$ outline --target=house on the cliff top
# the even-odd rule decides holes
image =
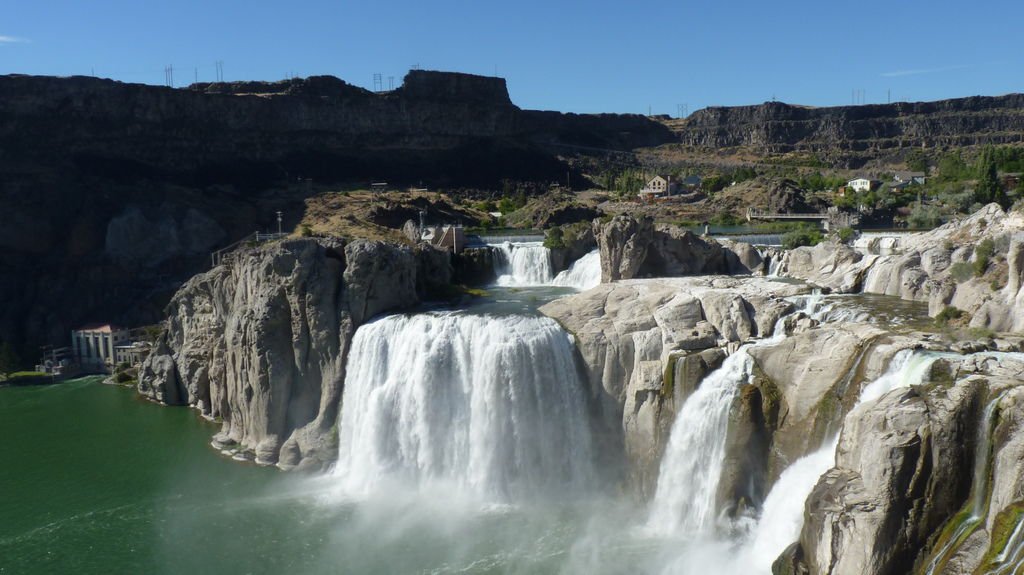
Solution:
[[[640,191],[638,195],[642,201],[652,201],[655,199],[671,196],[676,194],[678,190],[678,182],[674,181],[671,175],[657,175],[650,179]]]
[[[867,192],[875,190],[881,186],[882,182],[878,180],[871,179],[866,177],[858,177],[848,181],[847,186],[850,189],[855,192]]]

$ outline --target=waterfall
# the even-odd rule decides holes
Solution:
[[[988,571],[986,575],[1012,575],[1020,572],[1019,569],[1024,566],[1024,518],[1021,518],[1017,523],[1014,529],[1005,544],[1001,552],[997,555],[993,561],[997,566],[993,570]]]
[[[989,461],[991,453],[991,438],[997,406],[1002,394],[987,403],[976,431],[976,446],[973,466],[970,498],[968,502],[970,515],[964,519],[934,556],[925,571],[926,575],[932,575],[950,554],[978,525],[987,513],[986,503],[988,494],[989,472]]]
[[[601,283],[601,263],[599,250],[595,249],[574,262],[570,268],[561,272],[554,278],[553,286],[571,287],[583,291],[595,287]]]
[[[773,486],[762,507],[761,515],[749,538],[743,547],[741,559],[747,572],[769,573],[773,562],[787,547],[798,539],[803,525],[805,502],[821,476],[835,465],[835,451],[838,444],[838,435],[828,439],[820,449],[799,459],[788,467]],[[863,388],[851,413],[867,402],[874,401],[890,391],[920,383],[928,369],[937,358],[937,354],[917,353],[910,350],[902,350],[896,354],[885,373]]]
[[[518,287],[539,286],[551,284],[553,276],[551,267],[549,250],[540,242],[532,242],[518,243],[507,242],[493,246],[494,263],[498,286]]]
[[[656,491],[647,525],[650,531],[661,534],[697,534],[711,532],[716,517],[715,500],[723,463],[730,411],[737,389],[750,378],[753,360],[748,353],[749,346],[744,346],[728,357],[719,368],[704,378],[700,385],[686,401],[673,424],[668,445],[661,465]]]
[[[495,501],[519,500],[540,494],[581,492],[593,482],[592,450],[583,383],[576,368],[571,338],[551,319],[542,317],[473,315],[454,312],[388,316],[358,328],[350,352],[341,413],[338,462],[334,472],[348,493],[365,494],[393,480],[422,487],[433,482],[453,483],[459,491]]]

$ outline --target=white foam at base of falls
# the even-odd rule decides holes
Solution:
[[[569,269],[560,272],[553,280],[553,285],[563,287],[569,287],[584,291],[597,286],[601,283],[601,263],[599,250],[595,249],[583,256],[571,265]]]
[[[358,495],[381,489],[383,484],[393,482],[415,488],[436,482],[454,484],[459,490],[491,501],[518,501],[549,493],[578,493],[587,489],[593,480],[592,445],[583,384],[576,368],[571,338],[549,317],[469,315],[453,311],[383,317],[357,329],[349,356],[339,428],[339,457],[334,473],[346,492]]]
[[[542,242],[526,242],[520,243],[506,242],[501,244],[493,245],[494,251],[494,264],[497,277],[496,283],[500,286],[517,287],[543,286],[551,284],[553,277],[550,260],[549,249],[544,246]]]

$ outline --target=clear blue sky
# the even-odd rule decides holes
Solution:
[[[58,75],[89,74],[132,82],[163,84],[165,65],[173,65],[176,85],[214,79],[216,61],[223,61],[226,79],[278,80],[290,75],[332,74],[371,89],[375,72],[394,77],[396,87],[410,66],[506,77],[513,102],[524,108],[592,112],[677,113],[677,105],[686,103],[690,112],[705,106],[753,104],[772,99],[818,106],[850,104],[852,89],[862,90],[867,103],[901,100],[914,101],[1024,91],[1024,3],[1019,0],[863,0],[617,1],[362,0],[249,1],[147,0],[0,0],[0,72]]]

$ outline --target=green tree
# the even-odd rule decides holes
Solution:
[[[979,172],[978,179],[978,183],[975,190],[975,200],[980,203],[985,204],[992,202],[997,202],[1005,207],[1006,201],[1005,193],[1003,193],[1001,183],[999,182],[996,165],[990,150],[986,149],[979,160],[978,165]]]
[[[969,179],[969,170],[966,163],[959,153],[950,152],[942,156],[937,164],[938,178],[943,181],[956,181],[964,179]]]
[[[4,376],[5,378],[17,370],[19,361],[11,345],[7,342],[2,342],[0,345],[0,375]]]
[[[928,166],[928,159],[924,152],[920,150],[915,150],[909,154],[907,161],[908,168],[912,171],[927,172]]]

